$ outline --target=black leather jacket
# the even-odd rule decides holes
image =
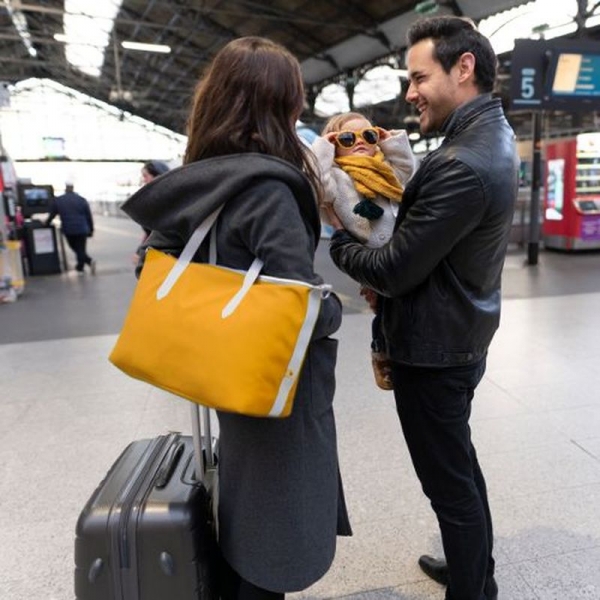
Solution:
[[[485,93],[458,108],[448,119],[444,127],[445,139],[441,146],[426,157],[405,190],[393,237],[386,246],[376,249],[367,249],[345,231],[338,231],[332,237],[330,252],[334,261],[340,269],[362,284],[375,290],[383,296],[383,331],[390,358],[397,362],[420,366],[447,367],[474,363],[485,355],[500,321],[501,276],[518,187],[518,160],[513,132],[505,118],[499,100]]]

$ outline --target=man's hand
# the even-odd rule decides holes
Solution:
[[[360,295],[364,297],[368,304],[371,309],[374,313],[376,311],[378,298],[376,292],[370,288],[361,285],[360,291]]]

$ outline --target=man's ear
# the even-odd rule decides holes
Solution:
[[[474,84],[475,80],[475,69],[476,59],[473,53],[469,52],[465,52],[458,58],[459,76],[459,81],[462,83],[467,82],[471,79]]]

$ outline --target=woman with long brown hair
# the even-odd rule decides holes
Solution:
[[[264,262],[263,274],[321,284],[321,278],[314,273],[314,253],[321,233],[316,198],[319,185],[302,141],[296,136],[295,123],[303,109],[304,93],[299,63],[284,47],[263,38],[249,37],[231,41],[218,53],[198,85],[188,124],[189,139],[183,164],[141,189],[123,206],[127,214],[153,231],[145,244],[178,255],[196,227],[218,207],[224,206],[216,223],[217,263],[246,271],[256,256]],[[301,373],[291,417],[283,419],[254,418],[218,412],[220,431],[219,460],[219,542],[224,559],[223,600],[281,600],[285,593],[305,589],[325,574],[333,561],[337,534],[350,534],[339,475],[333,405],[337,341],[330,337],[341,324],[341,304],[333,293],[323,303]],[[194,260],[207,261],[208,250],[204,243]],[[229,365],[234,378],[236,364]]]

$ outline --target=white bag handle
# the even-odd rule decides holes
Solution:
[[[258,277],[263,266],[263,261],[256,257],[245,275],[243,283],[241,287],[223,309],[221,314],[222,318],[227,318],[232,314],[239,305]]]
[[[224,205],[221,205],[206,218],[198,227],[191,236],[173,267],[157,291],[156,296],[157,300],[161,300],[167,296],[179,278],[192,260],[202,242],[213,226]],[[263,266],[263,261],[256,257],[246,274],[242,285],[240,289],[227,304],[223,309],[222,314],[223,319],[230,316],[235,310],[258,277]],[[211,243],[210,264],[216,264],[216,237],[212,236]]]
[[[222,205],[207,217],[205,221],[201,223],[191,236],[173,267],[157,291],[156,298],[160,300],[166,297],[178,279],[189,264],[209,231],[216,220],[223,207]]]

